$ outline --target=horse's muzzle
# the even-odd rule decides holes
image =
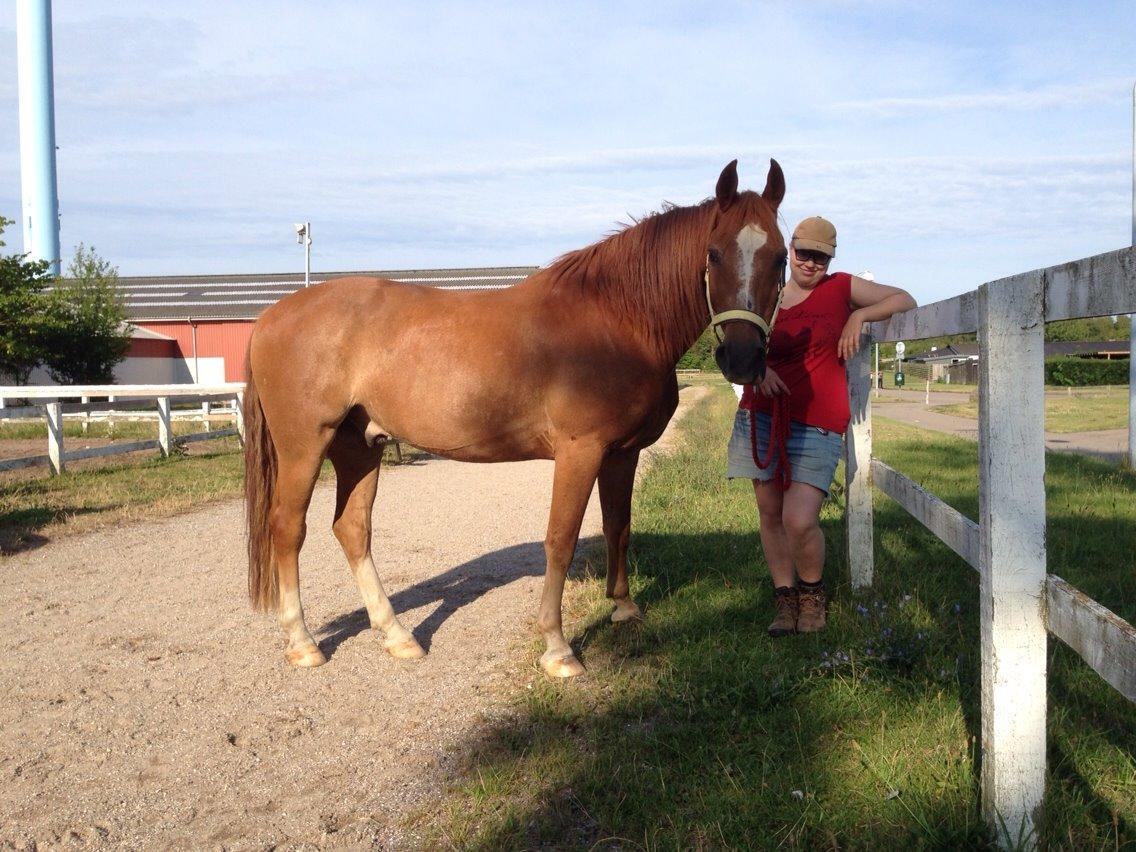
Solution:
[[[765,374],[765,346],[764,341],[754,343],[734,341],[727,339],[718,345],[715,351],[715,360],[726,379],[735,384],[750,384],[762,382]]]

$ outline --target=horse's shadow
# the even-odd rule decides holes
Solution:
[[[527,576],[540,576],[544,573],[545,555],[543,542],[528,542],[488,553],[424,580],[390,596],[390,602],[396,613],[402,613],[438,602],[436,608],[411,631],[424,650],[430,651],[433,637],[444,622],[460,609],[488,592]],[[330,658],[343,642],[371,628],[365,607],[360,608],[332,619],[318,630],[317,642],[324,654]],[[594,539],[582,539],[577,548],[574,566]]]

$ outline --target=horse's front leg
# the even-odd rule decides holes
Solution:
[[[577,543],[584,513],[604,455],[603,446],[573,446],[557,453],[550,514],[545,544],[546,558],[546,572],[537,624],[546,642],[546,651],[541,658],[541,666],[549,677],[569,677],[582,673],[584,669],[564,637],[562,629],[562,598],[566,575]]]
[[[639,450],[610,454],[604,461],[599,472],[599,492],[603,517],[603,527],[607,550],[607,595],[616,604],[610,618],[615,623],[641,618],[641,612],[630,596],[627,575],[627,553],[629,542],[632,494]]]

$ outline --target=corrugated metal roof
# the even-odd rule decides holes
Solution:
[[[1079,355],[1125,357],[1129,354],[1129,341],[1045,341],[1044,346],[1044,357],[1064,355]],[[964,342],[947,345],[906,359],[911,362],[932,363],[939,360],[948,361],[952,359],[981,357],[978,342]]]
[[[283,297],[303,287],[303,273],[248,274],[199,276],[119,277],[119,288],[125,299],[127,318],[133,321],[195,318],[210,319],[254,319],[266,308]],[[520,267],[466,268],[417,270],[354,271],[311,273],[311,283],[316,284],[330,279],[351,276],[379,277],[448,289],[498,289],[514,285],[538,270],[536,266]]]

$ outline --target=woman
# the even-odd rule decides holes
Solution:
[[[822,576],[826,545],[819,523],[820,506],[828,493],[841,452],[842,437],[851,416],[844,361],[859,350],[862,325],[914,308],[916,303],[906,291],[840,272],[827,272],[836,249],[835,226],[819,216],[803,220],[793,232],[789,257],[790,279],[784,288],[769,347],[765,377],[759,386],[745,386],[729,445],[727,477],[753,479],[760,520],[760,536],[775,590],[776,614],[767,631],[774,637],[825,629],[826,597]],[[788,408],[789,429],[786,444],[791,482],[782,479],[778,447],[769,448],[776,407]],[[756,418],[756,441],[751,443],[751,417]],[[758,459],[766,468],[754,463],[754,442]]]

